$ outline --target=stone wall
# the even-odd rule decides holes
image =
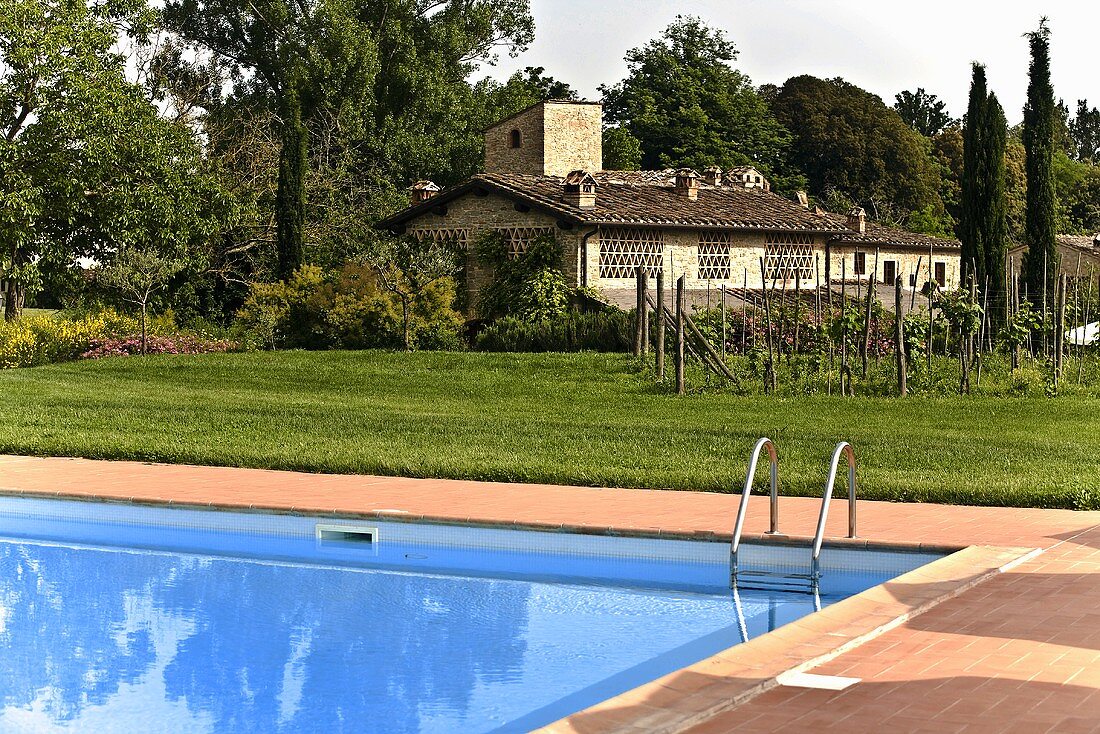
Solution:
[[[699,277],[699,231],[666,229],[664,233],[663,269],[668,279],[669,287],[681,275],[686,275],[686,288],[694,290],[719,287],[759,289],[764,286],[759,263],[769,239],[762,233],[730,233],[730,278],[709,280]],[[832,251],[832,278],[839,283],[843,261],[849,281],[867,281],[875,267],[875,249],[833,246]],[[895,272],[902,277],[904,286],[909,284],[909,276],[915,272],[919,259],[921,272],[917,284],[924,283],[930,276],[927,251],[921,252],[912,248],[884,248],[880,248],[877,281],[882,284],[887,261],[895,262]],[[600,236],[596,235],[589,239],[585,261],[586,284],[597,289],[615,290],[633,287],[633,278],[600,278]],[[820,273],[821,283],[825,284],[825,239],[818,235],[811,246],[815,266],[808,269],[800,285],[806,289],[814,288],[816,280],[815,270]],[[932,263],[945,263],[947,287],[954,288],[959,284],[959,254],[935,252]],[[857,276],[854,270],[857,251],[864,253],[866,273]],[[793,288],[796,282],[793,276],[785,283],[788,288]],[[782,288],[783,280],[776,280],[775,284]]]
[[[1060,272],[1072,277],[1100,276],[1100,251],[1089,251],[1069,245],[1058,244],[1057,248],[1060,255]],[[1017,274],[1021,273],[1023,260],[1026,255],[1027,248],[1022,246],[1012,249],[1009,253],[1012,269]]]
[[[514,173],[536,175],[564,176],[574,170],[598,171],[602,169],[602,105],[588,103],[560,103],[548,102],[534,107],[485,131],[485,173]],[[512,131],[520,131],[520,148],[512,148]]]
[[[577,258],[579,234],[576,230],[563,230],[557,226],[555,217],[535,210],[519,212],[511,200],[492,193],[481,196],[471,194],[448,203],[446,214],[428,213],[408,223],[407,234],[415,236],[419,233],[448,230],[467,230],[468,254],[466,264],[466,274],[471,307],[466,315],[472,318],[477,316],[474,310],[479,290],[492,279],[492,272],[482,267],[477,261],[474,251],[475,242],[485,231],[513,228],[551,228],[562,249],[563,270],[570,284],[576,284],[578,262]]]
[[[543,174],[563,177],[575,170],[594,172],[602,170],[602,106],[597,104],[550,104],[545,105],[544,120],[544,133]]]
[[[894,272],[902,277],[904,287],[909,287],[913,282],[911,276],[916,275],[915,284],[920,287],[935,275],[935,264],[943,263],[945,269],[945,288],[956,289],[960,283],[961,254],[934,250],[932,257],[932,270],[929,269],[929,253],[927,249],[890,247],[882,246],[878,252],[878,267],[875,281],[884,285],[888,261],[894,263]],[[875,271],[876,251],[874,247],[858,247],[833,245],[832,250],[832,279],[840,281],[842,262],[849,281],[867,281]],[[855,272],[856,253],[862,253],[865,261],[865,272],[857,276]]]

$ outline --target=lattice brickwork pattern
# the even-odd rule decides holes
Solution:
[[[793,234],[768,234],[765,246],[765,277],[767,281],[782,280],[793,280],[799,276],[804,284],[812,282],[815,276],[814,266],[813,240],[811,235]]]
[[[698,254],[698,279],[703,280],[715,279],[726,280],[730,278],[731,272],[731,255],[732,237],[730,233],[717,231],[715,232],[704,232],[699,235]]]
[[[461,251],[467,251],[469,247],[470,230],[463,228],[434,228],[430,229],[417,229],[410,232],[411,235],[421,242],[430,241],[438,243],[441,242],[451,242]]]
[[[662,268],[664,250],[663,233],[659,230],[636,228],[609,228],[600,231],[599,273],[601,278],[634,278],[638,266],[644,267],[650,277],[655,276]]]
[[[508,244],[508,257],[513,260],[526,253],[531,242],[541,237],[554,235],[554,227],[512,227],[508,228],[499,228],[495,230],[504,237]]]

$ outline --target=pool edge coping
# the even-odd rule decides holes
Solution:
[[[780,685],[779,678],[785,674],[803,672],[823,664],[877,638],[941,604],[1045,552],[1043,548],[972,545],[765,634],[566,717],[537,730],[546,734],[672,734],[683,732]]]
[[[258,503],[211,502],[178,502],[170,499],[90,493],[20,489],[0,486],[0,496],[38,498],[126,505],[251,514],[268,514],[355,520],[371,519],[390,522],[444,525],[602,536],[731,543],[732,533],[705,531],[671,530],[653,527],[582,525],[546,522],[510,521],[472,516],[433,515],[391,510],[354,510],[335,508],[331,510],[316,507]],[[972,546],[901,541],[880,541],[866,538],[828,537],[822,542],[824,547],[919,553],[952,554]],[[814,540],[811,536],[763,533],[747,533],[742,535],[743,542],[805,547]]]

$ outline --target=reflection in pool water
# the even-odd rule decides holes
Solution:
[[[0,731],[41,732],[455,732],[524,731],[551,722],[813,611],[811,596],[777,592],[741,592],[739,607],[720,585],[693,591],[571,583],[554,576],[520,576],[502,567],[538,569],[546,556],[503,551],[484,552],[393,542],[367,553],[356,547],[356,563],[337,556],[344,551],[319,548],[312,540],[114,524],[94,525],[80,520],[46,526],[33,517],[12,515],[2,520],[10,533],[53,528],[40,539],[0,539]],[[721,563],[672,565],[663,561],[663,574],[676,578],[729,577]],[[645,577],[649,567],[631,556],[614,560],[625,578]],[[471,568],[471,559],[497,571],[473,576],[439,569]],[[851,593],[883,581],[889,573],[856,577]],[[592,560],[562,555],[557,568],[581,569]],[[220,556],[199,550],[217,546]]]

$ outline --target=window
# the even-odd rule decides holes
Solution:
[[[518,129],[514,129],[510,131],[509,148],[517,149],[522,147],[522,132]]]
[[[469,242],[469,229],[445,228],[433,228],[431,229],[420,229],[412,230],[409,234],[421,242],[429,241],[436,242],[450,242],[460,251],[464,251],[468,250]]]
[[[663,234],[661,230],[655,230],[636,228],[609,228],[600,230],[599,277],[611,279],[635,277],[637,267],[645,267],[649,276],[654,276],[662,270],[663,252]]]
[[[855,252],[854,273],[856,276],[866,274],[866,253],[860,252]]]
[[[508,245],[508,259],[516,259],[525,253],[532,241],[545,236],[553,237],[554,233],[553,227],[515,227],[511,228],[499,228],[495,231],[504,237]]]
[[[912,272],[909,276],[909,288],[915,288],[917,285],[918,274]]]
[[[883,283],[887,285],[892,285],[895,283],[897,276],[897,261],[889,260],[885,260],[883,263]]]
[[[946,287],[946,263],[942,262],[937,262],[935,265],[935,282],[941,287]]]
[[[700,233],[697,254],[697,277],[701,280],[717,279],[722,280],[730,279],[731,273],[731,236],[730,232],[715,231]]]
[[[807,283],[812,282],[815,276],[814,264],[813,239],[811,235],[795,234],[767,234],[765,245],[765,280],[770,281],[782,280],[789,281],[798,278]]]

